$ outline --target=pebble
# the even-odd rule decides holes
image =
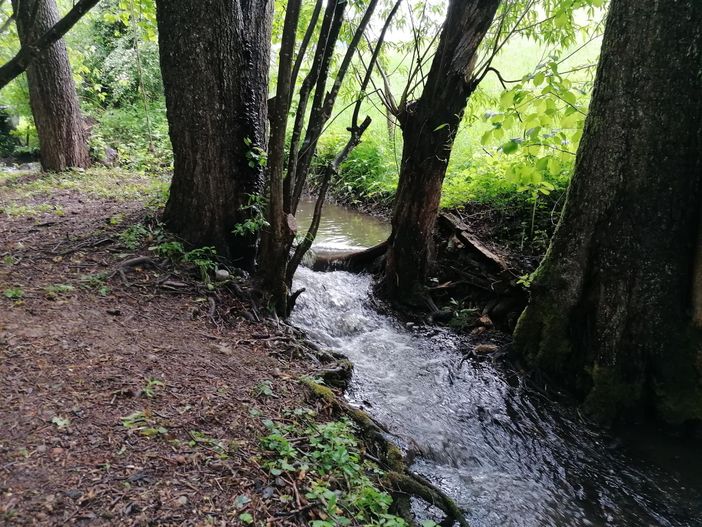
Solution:
[[[230,273],[226,270],[222,269],[217,269],[215,273],[215,279],[218,281],[225,281],[230,278]]]

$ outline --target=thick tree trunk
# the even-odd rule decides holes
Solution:
[[[691,326],[693,265],[699,233],[702,167],[702,3],[679,0],[646,3],[629,0],[612,0],[592,102],[564,212],[547,254],[532,283],[530,303],[515,329],[515,344],[531,365],[563,385],[574,389],[584,400],[587,411],[604,422],[651,413],[672,424],[702,418],[702,359],[699,336]]]
[[[205,0],[197,3],[187,0],[157,0],[160,51],[170,133],[174,156],[174,173],[164,217],[168,227],[194,246],[214,246],[220,254],[244,269],[251,270],[255,260],[258,236],[256,231],[234,234],[236,227],[251,219],[255,212],[248,205],[251,196],[260,194],[263,188],[263,164],[256,160],[266,147],[266,123],[272,4],[269,0]]]
[[[437,50],[420,99],[407,105],[398,116],[404,139],[401,170],[392,222],[392,231],[382,286],[383,293],[395,301],[413,302],[425,284],[432,258],[433,233],[439,206],[442,185],[455,136],[468,100],[474,88],[471,79],[478,49],[495,15],[500,0],[451,0]]]
[[[59,40],[38,54],[26,71],[29,90],[30,102],[39,140],[41,161],[43,170],[64,170],[71,167],[87,167],[90,163],[89,153],[75,85],[72,75],[64,40]],[[42,36],[58,22],[59,15],[55,0],[13,0],[13,4],[19,37],[23,47],[29,46]]]

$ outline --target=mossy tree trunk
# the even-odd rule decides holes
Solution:
[[[58,171],[73,167],[86,168],[90,163],[86,132],[84,128],[78,99],[65,44],[61,38],[38,54],[28,67],[26,71],[30,103],[39,141],[42,169],[50,171]],[[59,14],[55,0],[13,0],[12,4],[17,26],[17,32],[23,47],[29,47],[59,21]]]
[[[438,46],[420,99],[407,103],[397,115],[403,135],[403,149],[400,174],[392,221],[392,230],[381,292],[395,301],[412,302],[419,296],[427,278],[433,254],[433,234],[440,201],[441,189],[454,140],[468,100],[475,87],[473,76],[478,48],[489,28],[499,4],[499,0],[452,0],[449,4],[447,15]]]
[[[695,251],[699,239],[702,168],[702,2],[682,0],[647,2],[613,0],[610,7],[592,101],[563,215],[546,256],[532,281],[530,302],[515,331],[515,345],[532,367],[544,373],[550,380],[577,392],[591,415],[605,422],[650,415],[674,424],[702,418],[702,355],[697,330],[691,322]]]
[[[174,173],[164,217],[168,227],[193,246],[214,246],[219,254],[232,260],[234,264],[248,270],[253,269],[258,238],[255,228],[242,232],[237,226],[255,227],[255,210],[248,206],[251,195],[259,195],[263,189],[263,164],[259,161],[266,146],[267,97],[271,34],[272,2],[268,0],[157,0],[157,20],[159,28],[160,59],[165,91],[170,135],[174,156]]]

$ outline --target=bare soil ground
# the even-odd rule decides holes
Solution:
[[[291,360],[297,345],[288,327],[253,321],[246,305],[231,295],[208,291],[185,271],[137,265],[116,273],[120,263],[146,251],[146,244],[133,253],[120,244],[119,233],[144,216],[144,204],[139,200],[99,197],[65,184],[50,192],[40,189],[41,174],[25,174],[0,181],[0,251],[0,525],[237,525],[242,511],[250,511],[257,523],[287,525],[285,507],[260,495],[269,477],[259,464],[262,417],[284,419],[285,411],[305,404],[303,391],[296,379],[311,365]],[[109,182],[137,189],[144,181]],[[252,502],[237,498],[246,494]]]

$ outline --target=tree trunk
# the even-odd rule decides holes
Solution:
[[[75,85],[72,75],[65,44],[60,38],[53,44],[40,52],[26,70],[31,108],[39,140],[42,169],[53,171],[64,170],[71,167],[87,167],[90,163],[89,153]],[[57,23],[60,18],[55,0],[12,0],[21,45],[29,47]]]
[[[670,424],[702,418],[702,358],[699,334],[691,325],[693,272],[699,229],[702,170],[702,3],[683,0],[650,3],[627,0],[612,0],[592,101],[563,215],[548,252],[532,282],[530,303],[518,323],[514,342],[529,364],[581,396],[590,414],[606,423],[651,413]]]
[[[474,88],[471,79],[478,49],[495,15],[500,0],[451,0],[437,50],[420,99],[408,104],[398,116],[404,139],[401,169],[392,222],[392,231],[382,286],[383,293],[395,301],[413,302],[424,286],[432,259],[433,233],[439,206],[442,185],[455,136],[468,100]]]
[[[164,216],[167,226],[192,246],[214,246],[220,255],[230,259],[235,265],[248,270],[253,269],[258,241],[257,214],[253,207],[249,207],[251,196],[259,196],[263,188],[263,168],[262,155],[266,147],[266,130],[268,75],[270,52],[272,2],[265,0],[205,0],[197,3],[187,0],[157,0],[157,9],[161,66],[165,91],[170,135],[174,156],[174,172]]]

